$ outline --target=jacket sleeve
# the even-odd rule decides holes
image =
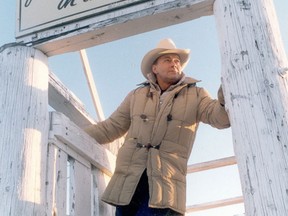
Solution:
[[[124,100],[117,109],[113,112],[109,118],[103,121],[93,125],[88,126],[84,130],[98,142],[98,143],[103,144],[111,142],[118,138],[122,137],[128,130],[130,126],[131,122],[130,113],[130,103],[133,92],[130,92],[126,97]]]
[[[220,129],[226,128],[230,127],[230,123],[229,118],[224,106],[225,103],[223,94],[222,89],[221,85],[218,91],[218,100],[213,100],[209,94],[205,89],[201,88],[197,88],[198,94],[199,103],[198,106],[198,120],[211,125],[213,127]]]

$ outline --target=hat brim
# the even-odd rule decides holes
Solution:
[[[152,64],[161,56],[165,54],[176,54],[179,56],[182,68],[182,70],[185,68],[189,60],[190,50],[188,49],[171,49],[157,48],[150,51],[144,56],[142,61],[141,64],[141,69],[142,73],[146,79],[148,79],[147,75],[152,72]]]

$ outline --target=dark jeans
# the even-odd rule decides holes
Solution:
[[[146,170],[142,175],[135,192],[129,205],[123,206],[117,206],[116,209],[116,216],[183,216],[183,215],[172,210],[168,208],[163,209],[155,208],[150,208],[148,207],[149,195],[148,178],[147,177]]]

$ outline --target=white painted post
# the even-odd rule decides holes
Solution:
[[[41,216],[45,215],[45,169],[48,134],[48,76],[47,57],[39,51],[32,48],[21,46],[6,47],[0,49],[0,153],[0,209],[1,215],[25,215]]]
[[[247,216],[286,216],[288,211],[288,87],[287,76],[284,71],[287,66],[287,59],[284,51],[274,7],[272,0],[216,0],[214,4],[214,13],[219,34],[222,59],[222,79],[226,103],[232,126],[234,147],[242,184],[245,207]]]

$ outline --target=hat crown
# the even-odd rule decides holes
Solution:
[[[164,39],[159,42],[157,46],[157,48],[166,49],[176,49],[176,46],[174,42],[169,38],[168,39]]]
[[[173,41],[169,38],[165,39],[162,39],[157,45],[156,48],[149,51],[143,58],[141,64],[141,70],[145,78],[149,79],[148,76],[150,74],[154,75],[153,74],[152,70],[152,66],[156,59],[163,55],[168,54],[177,54],[179,57],[181,62],[182,70],[184,69],[187,64],[189,60],[190,49],[178,49]]]

